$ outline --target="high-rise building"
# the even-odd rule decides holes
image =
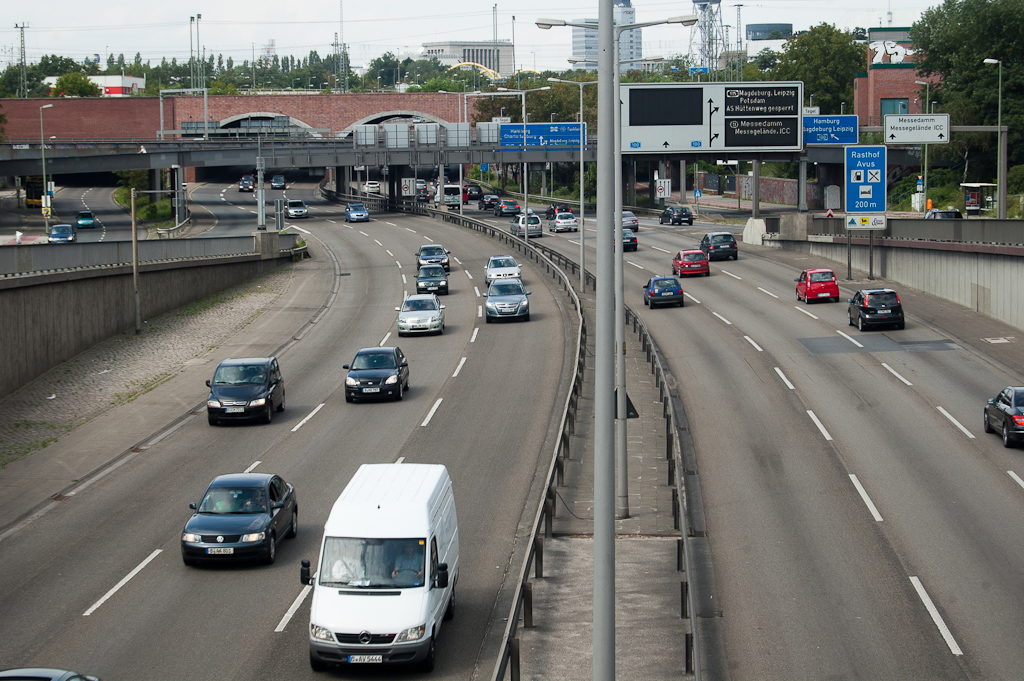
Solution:
[[[506,39],[495,41],[449,41],[424,43],[422,53],[426,58],[437,57],[441,64],[447,66],[453,66],[460,63],[470,62],[479,64],[504,76],[513,71],[511,55],[512,47],[511,42]]]
[[[597,70],[598,37],[597,26],[598,22],[596,18],[575,19],[576,23],[594,24],[594,29],[573,28],[573,57],[576,61],[573,69],[586,70]],[[619,41],[619,61],[633,61],[633,63],[620,64],[620,73],[632,69],[639,69],[642,56],[642,29],[633,29],[621,33]],[[635,23],[635,10],[631,5],[631,0],[615,0],[613,8],[613,23],[618,26]]]

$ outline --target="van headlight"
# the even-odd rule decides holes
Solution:
[[[421,639],[425,632],[425,625],[420,625],[420,626],[407,629],[399,633],[394,640],[395,643],[417,641]]]
[[[326,628],[310,623],[310,633],[311,637],[317,640],[330,641],[334,642],[334,638],[331,632]]]

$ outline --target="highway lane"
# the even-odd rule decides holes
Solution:
[[[360,462],[397,460],[445,462],[453,474],[461,523],[463,564],[459,585],[459,614],[440,640],[438,672],[443,678],[466,678],[473,667],[513,545],[514,533],[537,462],[550,452],[554,396],[564,380],[566,355],[562,326],[565,306],[527,266],[534,316],[529,324],[482,325],[474,281],[496,244],[478,236],[420,218],[399,216],[350,228],[311,219],[301,226],[332,248],[340,259],[339,295],[334,307],[302,340],[280,357],[288,388],[288,409],[271,426],[209,428],[201,413],[185,422],[177,431],[0,545],[0,572],[18,576],[0,586],[2,607],[0,666],[40,662],[86,669],[110,678],[161,678],[197,675],[209,678],[294,678],[309,675],[306,642],[307,600],[280,634],[274,631],[301,591],[296,574],[299,558],[315,559],[320,529],[333,501]],[[187,503],[196,499],[213,475],[248,468],[260,460],[256,470],[279,472],[298,488],[300,504],[300,538],[281,542],[278,563],[271,567],[184,568],[177,553],[180,528],[188,514]],[[361,346],[394,341],[394,308],[409,285],[416,245],[440,238],[464,264],[453,266],[453,294],[444,298],[450,320],[444,337],[400,339],[413,367],[410,394],[400,403],[345,405],[340,367]],[[285,342],[268,317],[224,354],[261,354]],[[161,550],[120,590],[86,617],[81,614],[157,550]],[[321,301],[292,292],[287,304],[307,304],[313,316]],[[437,399],[442,400],[430,421],[421,426]],[[321,409],[294,433],[293,429],[320,405]],[[197,385],[197,402],[206,393]]]
[[[1024,559],[1019,539],[1011,530],[1022,518],[1022,489],[1008,473],[1016,457],[1006,457],[994,436],[981,440],[969,437],[937,407],[977,432],[983,401],[1010,380],[983,358],[959,349],[918,351],[944,336],[910,321],[906,331],[860,333],[846,326],[845,304],[804,306],[791,299],[794,273],[766,259],[747,257],[741,244],[741,260],[712,263],[713,276],[686,280],[688,309],[642,311],[676,373],[696,444],[733,678],[804,678],[834,675],[880,678],[1005,677],[1021,664],[1012,644],[1020,629],[1020,574],[1006,568]],[[638,285],[653,273],[668,273],[671,250],[693,242],[680,234],[700,234],[701,229],[644,228],[639,253],[627,253],[627,283],[626,302],[641,311]],[[919,590],[929,594],[941,623],[931,617]],[[883,519],[875,520],[865,499],[870,500]]]

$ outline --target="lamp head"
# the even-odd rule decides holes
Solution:
[[[1001,60],[996,59],[992,58],[985,58],[982,63],[989,64],[997,64],[1001,63]]]
[[[40,107],[40,110],[45,109],[51,108],[54,106],[51,102],[51,104],[47,104]]]
[[[539,29],[547,30],[555,26],[565,26],[566,22],[564,20],[560,19],[540,18],[535,23]]]
[[[668,18],[665,23],[678,23],[687,26],[695,25],[699,19],[696,15],[684,15]]]
[[[925,81],[915,80],[915,84],[924,85],[930,85],[930,83]]]

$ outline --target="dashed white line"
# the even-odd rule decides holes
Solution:
[[[325,403],[321,403],[316,407],[304,418],[295,426],[291,430],[291,432],[295,432],[304,425],[317,413],[325,406]]]
[[[380,246],[383,247],[383,245],[379,240],[375,239],[374,238],[375,243]]]
[[[481,294],[479,288],[476,286],[474,286],[474,289],[476,297],[481,297]]]
[[[390,250],[386,249],[385,249],[387,254],[391,257],[395,257],[393,253]]]
[[[262,463],[261,461],[257,460],[244,470],[243,473],[249,473]]]
[[[956,642],[924,587],[919,578],[911,575],[910,579],[915,589],[944,639],[952,654],[957,655],[963,655],[962,651]]]
[[[752,338],[748,336],[744,336],[745,339],[759,352],[763,352],[763,350]]]
[[[439,397],[430,410],[428,414],[424,420],[421,424],[421,428],[427,426],[438,408],[444,399]]]
[[[1007,471],[1008,475],[1019,485],[1024,489],[1024,480],[1013,471]]]
[[[637,268],[642,270],[645,269],[643,266],[631,261],[625,261],[629,264]]]
[[[831,441],[834,439],[832,437],[813,411],[807,409],[807,414],[808,414],[827,441]]]
[[[384,345],[390,337],[391,336],[391,332],[387,332],[379,344],[379,347],[383,347]]]
[[[941,406],[937,406],[937,409],[950,421],[970,439],[975,439],[975,436],[968,430],[956,419],[948,412]]]
[[[413,233],[417,233],[416,230],[406,227],[405,229],[410,232]]]
[[[283,632],[290,621],[312,589],[312,585],[305,585],[296,598],[275,629],[275,633]]]
[[[882,363],[882,366],[887,370],[894,376],[908,386],[912,386],[913,384],[902,376],[886,363]]]
[[[402,268],[401,262],[396,260],[396,263],[399,269],[403,269]]]
[[[470,342],[474,343],[477,337],[479,331],[479,327],[475,327],[472,334]]]
[[[289,226],[305,234],[310,234],[310,232],[304,229],[294,225]]]
[[[478,306],[477,316],[478,318],[482,317],[483,313],[483,309],[482,306]]]
[[[457,258],[458,257],[452,256],[455,261],[460,265],[462,265],[462,261]]]
[[[454,378],[458,376],[466,361],[467,357],[462,357],[457,367],[452,376]]]
[[[804,314],[816,320],[820,318],[804,309],[803,308],[798,306],[794,306],[794,310],[795,309]]]
[[[83,616],[89,616],[94,612],[143,569],[163,551],[160,549],[155,550],[102,597],[87,610],[83,614]]]
[[[723,316],[716,312],[713,312],[713,315],[717,317],[726,324],[728,325],[732,325],[732,322],[731,322]]]
[[[406,276],[403,272],[402,277],[403,285],[407,284],[407,281]]]
[[[840,330],[836,330],[837,333],[848,340],[852,343],[859,348],[865,347],[859,342],[844,332]]]
[[[685,296],[697,304],[701,304],[701,301],[700,301],[693,296],[688,293],[684,292],[684,296]]]
[[[403,455],[402,457],[398,457],[398,458],[395,462],[396,464],[400,464],[404,463],[405,458]]]
[[[651,246],[652,249],[665,253],[671,253],[671,251],[655,246]]]
[[[774,367],[775,372],[778,374],[781,379],[790,390],[794,390],[795,386],[792,384],[779,367]]]
[[[354,229],[352,225],[345,225],[349,230]]]
[[[470,280],[474,279],[473,278],[472,274],[467,270],[465,270],[465,273]]]
[[[850,474],[849,476],[859,494],[871,513],[876,522],[882,522],[883,519],[873,502],[855,474]]]
[[[770,291],[767,290],[761,287],[757,287],[758,289],[764,293],[777,299],[779,298],[779,296]]]
[[[721,272],[733,278],[738,280],[742,280],[742,277],[736,275],[726,270],[722,269]]]
[[[390,222],[386,222],[384,223],[390,226],[398,226],[394,223]]]
[[[361,235],[369,237],[369,234],[361,230],[359,230],[359,232]]]

